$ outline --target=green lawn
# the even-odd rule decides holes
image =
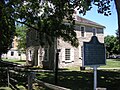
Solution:
[[[106,61],[106,65],[100,66],[100,68],[120,68],[120,59],[107,59]],[[80,69],[80,67],[78,66],[74,66],[76,67],[70,67],[66,68],[66,69],[74,71],[79,71]],[[85,67],[89,69],[91,67]]]
[[[0,90],[13,90],[11,88],[7,87],[0,87]]]
[[[1,60],[12,62],[20,64],[25,64],[27,62],[25,60],[21,60],[9,59],[3,59]]]
[[[100,66],[103,68],[120,68],[120,59],[107,59],[106,65],[104,66]]]
[[[107,59],[106,61],[106,65],[99,67],[102,68],[120,68],[120,59]],[[25,64],[26,63],[25,60],[21,60],[9,59],[3,59],[3,60],[12,62],[21,64]],[[78,67],[68,67],[67,69],[75,71],[73,70],[77,71],[80,70],[80,67],[76,66]],[[89,68],[88,66],[87,68]]]
[[[93,76],[94,78],[93,70],[86,70],[82,71],[67,71],[59,72],[58,75],[58,85],[63,87],[68,88],[72,90],[93,90],[93,80],[94,82]],[[105,88],[107,88],[107,90],[120,90],[120,70],[98,70],[97,75],[98,83],[98,87]],[[54,74],[52,73],[44,73],[46,72],[37,74],[37,78],[45,82],[51,83],[54,84]]]
[[[69,68],[70,70],[74,69],[76,71],[64,71],[64,70],[59,72],[58,75],[58,85],[63,87],[70,88],[72,90],[93,90],[93,70],[86,70],[80,71],[80,67],[73,67],[75,68],[71,67],[73,68]],[[108,90],[120,90],[120,69],[118,70],[98,70],[98,87],[108,88],[106,89]],[[54,73],[51,72],[47,73],[43,72],[45,73],[38,73],[36,74],[37,78],[45,82],[51,83],[54,84]],[[120,59],[109,59],[107,60],[107,64],[106,66],[102,66],[103,69],[103,67],[106,68],[120,68]],[[17,60],[6,60],[9,61],[17,63],[19,63],[17,62],[21,63],[21,61]],[[4,90],[11,90],[7,87],[6,86]],[[21,81],[22,79],[18,79],[17,75],[16,78],[16,79],[20,80],[19,82],[23,82]],[[23,87],[19,87],[22,88],[19,90],[24,90]],[[4,76],[5,75],[0,74],[0,75]],[[3,88],[5,87],[1,87],[0,89]],[[40,90],[38,89],[37,89],[35,90]],[[46,89],[45,89],[43,90],[48,90]],[[21,78],[23,78],[22,76]]]

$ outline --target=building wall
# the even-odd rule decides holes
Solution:
[[[90,41],[92,36],[93,36],[93,29],[96,29],[95,34],[98,38],[98,40],[102,43],[104,43],[104,38],[103,29],[92,27],[88,26],[84,26],[85,30],[84,35],[84,37],[82,37],[81,32],[80,26],[81,27],[79,24],[76,28],[76,31],[75,31],[77,35],[77,37],[79,41],[79,46],[76,48],[72,46],[68,43],[63,41],[62,39],[58,39],[58,47],[57,48],[61,50],[59,54],[59,67],[64,68],[64,67],[73,66],[82,66],[82,52],[83,42],[89,42]],[[72,57],[72,60],[66,61],[65,58],[65,49],[70,49],[71,50],[70,53],[72,55],[71,59]]]
[[[90,41],[92,36],[95,35],[97,36],[99,41],[102,43],[104,43],[104,36],[103,27],[92,25],[88,25],[84,24],[85,25],[81,24],[83,25],[79,24],[76,24],[75,28],[75,32],[76,32],[79,43],[79,46],[76,48],[72,46],[68,43],[63,41],[62,38],[56,40],[58,41],[53,44],[54,45],[49,46],[49,48],[43,47],[42,49],[41,46],[39,44],[39,39],[38,41],[39,36],[36,31],[32,30],[30,30],[27,34],[27,46],[28,52],[27,56],[29,60],[30,54],[29,55],[30,51],[34,52],[33,56],[36,56],[32,58],[31,59],[30,61],[34,62],[33,63],[33,65],[40,66],[47,68],[47,67],[49,68],[53,68],[54,64],[55,57],[56,59],[55,52],[56,48],[55,47],[57,42],[57,49],[60,49],[59,56],[59,67],[62,68],[70,66],[82,66],[82,54],[83,42],[88,42]],[[66,51],[69,54],[70,53],[70,60],[66,60],[64,59],[68,56],[65,56]],[[83,26],[85,30],[83,30],[84,31],[82,34],[82,30],[81,26],[82,28]],[[47,50],[47,55],[46,53],[46,48]],[[46,57],[47,56],[47,60],[45,59]],[[82,36],[83,34],[84,33],[84,36]],[[34,49],[30,48],[33,47]],[[69,53],[67,51],[68,49]],[[70,48],[70,51],[69,50]]]

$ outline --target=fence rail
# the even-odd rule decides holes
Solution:
[[[43,86],[53,90],[72,90],[70,89],[59,86],[51,84],[41,81],[37,79],[34,79],[34,81],[41,85],[43,85]]]

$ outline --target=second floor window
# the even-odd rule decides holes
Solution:
[[[93,36],[96,36],[96,28],[93,28]]]
[[[85,27],[81,27],[80,30],[81,28],[81,37],[85,37]]]

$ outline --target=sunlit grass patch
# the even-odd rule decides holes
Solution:
[[[27,62],[25,60],[21,60],[11,59],[3,59],[1,60],[12,62],[20,64],[25,64]]]

